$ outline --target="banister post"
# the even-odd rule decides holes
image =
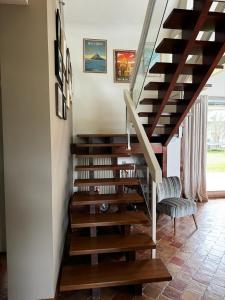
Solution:
[[[157,202],[156,189],[156,183],[153,179],[152,182],[152,198],[151,196],[152,201],[151,206],[152,224],[152,239],[155,244],[157,240],[156,237],[157,226],[156,221],[157,216],[156,207]],[[157,250],[153,249],[152,254],[152,258],[156,258],[156,251]]]

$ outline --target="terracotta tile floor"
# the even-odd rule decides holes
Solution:
[[[143,296],[139,297],[133,297],[127,288],[106,289],[102,289],[101,300],[150,300],[154,299],[163,300],[219,300],[225,299],[225,200],[214,200],[204,204],[199,204],[199,209],[197,219],[200,228],[196,232],[193,220],[191,217],[182,218],[177,221],[177,233],[175,238],[173,235],[173,227],[170,218],[164,216],[160,218],[158,225],[157,239],[158,239],[157,249],[158,255],[165,263],[173,276],[173,281],[161,283],[146,284],[143,289]],[[62,297],[59,300],[86,300],[89,294],[85,292],[80,292]],[[3,274],[0,278],[3,282],[3,286],[0,290],[0,300],[7,300],[5,286],[6,282]],[[133,231],[149,232],[149,228],[141,226],[134,226]],[[149,251],[142,252],[138,252],[138,258],[145,258],[149,256]],[[5,273],[5,263],[1,259],[1,272]]]

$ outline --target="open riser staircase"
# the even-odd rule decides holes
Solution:
[[[168,145],[172,137],[178,134],[179,128],[204,87],[208,87],[207,82],[215,69],[224,69],[219,63],[225,52],[225,33],[224,29],[225,19],[225,12],[220,12],[210,11],[212,4],[218,1],[204,0],[194,0],[192,10],[182,9],[173,9],[168,18],[164,21],[162,30],[180,30],[180,34],[181,38],[165,38],[156,46],[155,53],[170,55],[172,56],[172,62],[156,62],[149,70],[150,75],[160,75],[164,77],[164,81],[151,81],[144,85],[144,90],[159,95],[156,97],[144,97],[139,103],[138,109],[139,115],[143,120],[143,125],[151,142],[157,141],[165,146]],[[199,37],[200,32],[210,32],[214,38],[209,40],[200,40]],[[190,56],[199,56],[198,63],[189,63]],[[179,96],[174,98],[174,93]]]
[[[177,135],[181,124],[207,83],[214,70],[224,68],[220,63],[225,51],[225,13],[210,11],[211,5],[216,1],[206,0],[194,0],[192,10],[174,8],[163,23],[163,28],[167,30],[180,30],[180,38],[168,37],[157,43],[155,53],[168,54],[173,58],[171,62],[157,62],[148,69],[151,75],[159,74],[163,75],[164,81],[151,80],[144,85],[144,96],[135,101],[134,91],[131,83],[131,90],[125,93],[125,100],[127,107],[127,123],[133,123],[135,134],[130,134],[129,128],[127,134],[89,134],[76,136],[77,142],[71,146],[71,153],[76,156],[74,169],[76,176],[74,182],[75,192],[70,202],[69,211],[69,218],[70,222],[59,286],[59,290],[61,294],[69,293],[80,290],[90,290],[93,299],[100,299],[100,289],[106,287],[129,286],[133,293],[140,295],[142,291],[142,283],[168,281],[172,278],[162,261],[155,258],[156,242],[156,184],[166,173],[166,148],[173,136]],[[139,169],[147,166],[152,178],[152,202],[147,202],[140,178]],[[136,224],[149,227],[149,233],[136,233],[132,230]],[[201,31],[214,33],[214,39],[202,40],[198,38]],[[141,250],[149,250],[148,259],[138,260],[137,253]],[[144,157],[141,165],[137,165],[135,155]],[[197,56],[198,60],[194,62],[191,56]],[[156,1],[152,0],[155,4],[155,9],[159,9]]]
[[[156,245],[151,238],[149,229],[149,234],[132,232],[132,227],[138,224],[149,226],[150,219],[144,208],[144,198],[139,189],[140,181],[138,177],[127,177],[122,174],[129,171],[136,175],[134,163],[125,163],[121,164],[121,160],[130,159],[132,152],[127,150],[127,143],[112,143],[112,137],[97,137],[101,142],[95,143],[96,135],[82,135],[78,138],[83,141],[71,146],[72,154],[75,154],[77,163],[74,170],[78,175],[73,184],[77,190],[72,197],[69,210],[70,218],[70,232],[68,236],[68,249],[62,271],[60,283],[60,293],[71,292],[84,289],[92,289],[92,296],[99,297],[99,288],[119,286],[123,285],[132,287],[137,292],[141,293],[140,285],[146,282],[170,281],[171,276],[160,259],[152,259],[151,251],[155,249]],[[149,250],[149,260],[136,260],[136,253],[140,250]],[[114,187],[113,192],[107,193],[100,193],[98,188],[103,187]],[[107,164],[97,164],[93,163],[95,159],[103,159],[108,158]],[[106,171],[113,172],[111,178],[98,178]],[[83,172],[89,172],[89,178],[81,179]],[[79,190],[86,186],[86,191]],[[85,157],[85,165],[82,164]],[[107,207],[107,211],[102,210]],[[110,138],[111,142],[107,142]]]

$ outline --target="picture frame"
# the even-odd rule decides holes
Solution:
[[[63,59],[62,55],[61,50],[57,41],[55,41],[55,74],[57,78],[59,83],[61,86],[62,88],[63,82]]]
[[[132,74],[134,67],[135,62],[136,52],[135,50],[122,50],[116,49],[113,51],[114,63],[114,82],[117,83],[129,83],[131,79]]]
[[[66,74],[64,73],[66,73],[64,70],[63,74],[64,72],[63,77],[63,95],[66,99],[66,93],[67,93],[66,89],[67,89]]]
[[[58,8],[56,11],[56,39],[59,45],[61,45],[61,21],[60,12]]]
[[[64,111],[63,108],[64,110],[63,101],[63,92],[61,87],[58,82],[57,84],[56,82],[55,87],[55,91],[56,107],[56,115],[61,119],[63,119],[64,115]]]
[[[65,33],[62,29],[61,32],[61,42],[60,46],[61,52],[63,59],[63,71],[67,70],[66,69],[66,64],[67,48],[65,34]]]
[[[83,39],[83,71],[86,73],[107,73],[107,40],[97,39]]]
[[[70,61],[69,69],[68,88],[68,98],[71,104],[72,104],[73,93],[72,92],[73,88],[72,87],[73,84],[72,65]]]
[[[66,120],[67,120],[67,110],[66,99],[67,98],[63,97],[63,119]]]
[[[66,81],[69,82],[69,73],[70,63],[71,65],[70,60],[70,53],[69,48],[67,48],[66,53]]]

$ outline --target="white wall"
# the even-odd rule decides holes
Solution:
[[[68,110],[67,121],[63,121],[56,116],[55,101],[55,90],[54,88],[56,80],[55,75],[54,40],[56,39],[55,32],[55,22],[56,0],[47,0],[48,18],[48,41],[49,63],[49,88],[50,110],[51,141],[51,162],[52,184],[52,210],[53,246],[54,280],[54,285],[56,285],[58,277],[58,273],[61,262],[62,253],[63,251],[65,234],[67,227],[68,202],[72,192],[73,182],[72,178],[73,172],[72,156],[70,154],[70,145],[72,141],[72,107]]]
[[[207,89],[201,93],[205,95],[212,96],[225,97],[225,72],[223,71],[221,71],[216,74],[210,77],[208,84],[212,84],[212,87]]]
[[[181,152],[181,139],[179,138],[173,137],[167,148],[167,176],[176,176],[180,177],[180,170]]]
[[[81,133],[125,133],[125,106],[123,98],[123,90],[130,86],[127,84],[122,84],[114,83],[113,72],[113,49],[127,49],[136,50],[139,42],[142,24],[139,26],[118,26],[114,25],[98,26],[86,26],[72,23],[66,25],[67,40],[70,47],[74,78],[74,131],[76,134]],[[108,39],[108,74],[91,74],[83,72],[83,38]]]
[[[55,99],[54,52],[53,48],[55,36],[55,0],[30,0],[28,7],[6,6],[0,6],[0,44],[1,66],[4,149],[5,187],[7,242],[9,300],[32,300],[54,298],[56,283],[61,256],[65,231],[67,222],[67,198],[72,186],[71,162],[69,152],[69,147],[71,139],[71,113],[67,121],[59,120],[55,113]]]
[[[4,184],[4,170],[3,151],[3,141],[2,122],[2,108],[1,89],[1,77],[0,80],[0,252],[5,252],[6,250],[6,245],[5,226],[5,203]]]
[[[73,71],[75,75],[74,80],[74,105],[73,109],[74,121],[73,129],[74,135],[84,133],[125,133],[125,106],[123,98],[123,90],[129,88],[129,84],[122,84],[114,83],[113,78],[113,49],[137,49],[139,42],[143,23],[132,25],[124,24],[120,26],[109,24],[101,25],[92,24],[86,25],[82,24],[70,23],[65,19],[66,23],[66,30],[67,40],[70,48]],[[83,38],[108,39],[108,74],[91,74],[83,72]],[[178,160],[180,156],[180,139],[174,139],[173,143],[170,144],[168,150],[168,172],[171,176],[180,175],[180,160]],[[69,19],[71,20],[71,14]]]

